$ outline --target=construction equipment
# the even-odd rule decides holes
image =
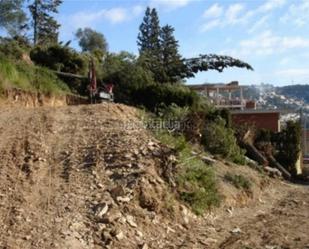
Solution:
[[[113,84],[109,83],[110,84],[104,84],[98,88],[97,84],[97,80],[96,76],[95,65],[93,59],[92,59],[89,64],[89,74],[88,72],[89,87],[88,85],[90,103],[101,103],[105,101],[113,102],[114,101],[113,90]]]

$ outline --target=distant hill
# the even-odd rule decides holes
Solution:
[[[272,109],[297,110],[302,107],[309,112],[309,85],[292,85],[281,87],[276,87],[272,85],[268,84],[263,84],[259,85],[252,85],[244,87],[244,98],[254,100],[257,102],[258,107],[268,109]]]
[[[304,102],[309,104],[309,84],[307,85],[290,85],[282,87],[278,87],[277,90],[277,91],[279,94],[295,98],[302,100],[304,100]]]

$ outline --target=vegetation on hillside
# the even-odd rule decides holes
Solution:
[[[0,58],[0,90],[12,88],[16,88],[31,91],[36,91],[41,92],[47,94],[55,94],[53,95],[61,94],[69,92],[69,88],[62,81],[58,79],[56,75],[49,70],[48,69],[33,65],[30,65],[24,62],[13,63],[13,62],[3,58]]]
[[[224,176],[224,179],[228,182],[235,186],[236,188],[241,189],[247,192],[249,192],[251,188],[252,183],[251,182],[251,181],[244,176],[243,175],[228,173],[227,172]]]
[[[294,176],[296,176],[296,164],[299,159],[301,151],[301,127],[299,121],[288,121],[281,131],[276,133],[272,132],[268,130],[261,130],[257,131],[254,139],[254,143],[258,149],[264,153],[267,156],[271,155],[289,172]]]
[[[283,95],[298,99],[303,100],[307,103],[309,103],[309,86],[307,85],[292,85],[288,86],[280,87],[276,88],[278,93]]]
[[[176,151],[178,160],[178,167],[176,171],[176,189],[180,199],[189,205],[195,213],[201,215],[206,211],[219,205],[222,198],[219,193],[216,179],[213,168],[208,165],[201,159],[201,155],[197,156],[191,154],[194,150],[191,144],[187,142],[185,137],[181,135],[173,135],[165,131],[156,131],[154,134],[161,142],[171,147]]]

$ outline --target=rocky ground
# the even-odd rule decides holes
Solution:
[[[17,108],[1,108],[0,116],[0,249],[48,249],[137,248],[202,248],[292,248],[309,248],[309,188],[305,186],[298,186],[262,178],[258,173],[247,167],[239,167],[237,170],[251,177],[256,185],[251,196],[222,181],[223,172],[236,170],[227,163],[219,162],[215,166],[221,191],[226,198],[221,208],[208,213],[201,217],[197,217],[190,212],[188,208],[173,198],[172,190],[166,179],[174,159],[170,150],[159,143],[147,131],[140,127],[135,109],[123,105],[109,104],[102,105],[31,109]]]

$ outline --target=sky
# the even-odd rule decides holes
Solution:
[[[227,82],[236,80],[243,84],[253,84],[268,83],[276,85],[299,84],[309,83],[309,24],[309,0],[175,0],[65,0],[60,9],[57,18],[61,24],[60,37],[62,41],[72,40],[73,47],[78,47],[77,42],[74,37],[74,32],[79,28],[90,27],[104,34],[109,45],[109,52],[118,52],[124,50],[138,54],[136,41],[140,24],[147,6],[154,7],[158,10],[161,25],[170,24],[175,28],[175,36],[179,43],[179,51],[186,59],[203,54],[213,53],[232,56],[248,62],[254,68],[254,72],[243,69],[227,69],[222,73],[209,71],[197,74],[195,78],[186,79],[188,84]]]

